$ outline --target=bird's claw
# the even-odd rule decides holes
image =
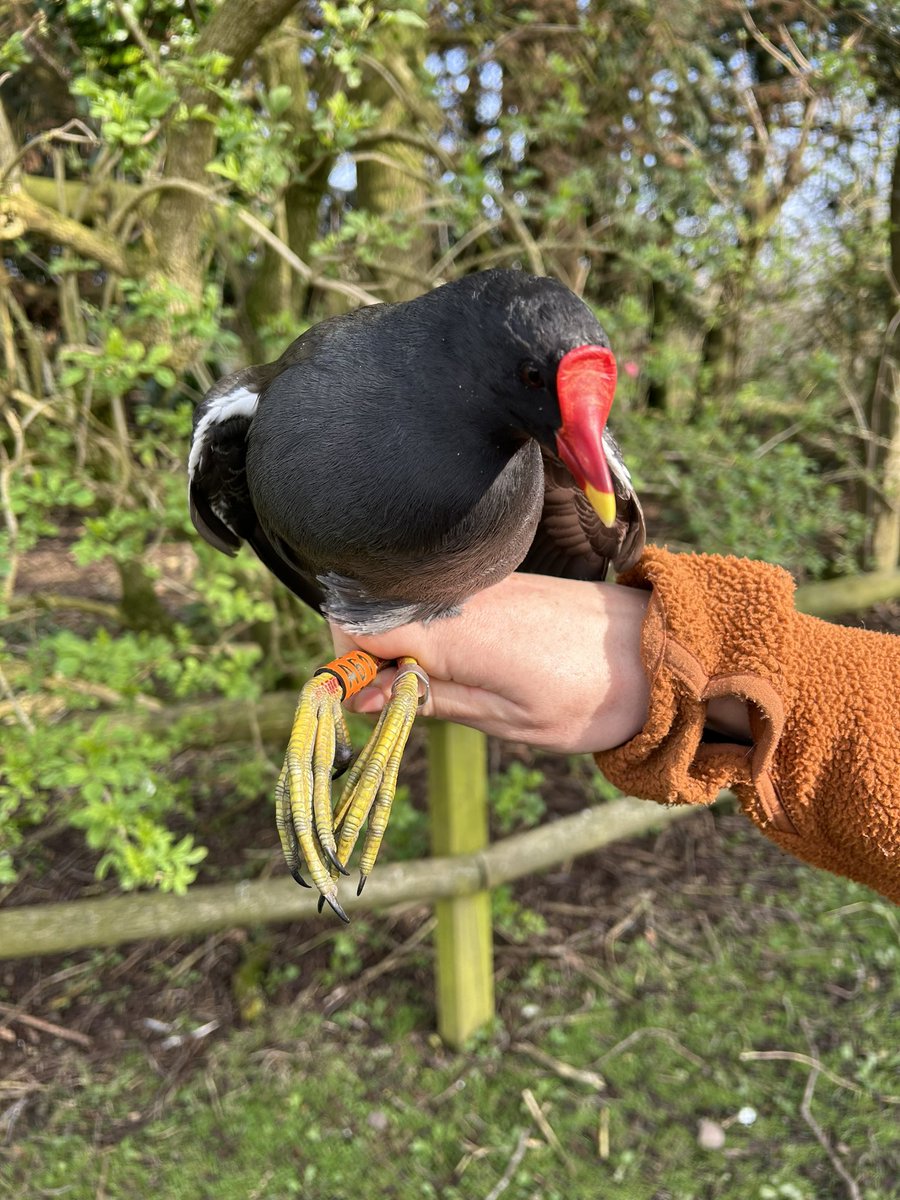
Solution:
[[[342,699],[366,686],[385,663],[359,651],[330,663],[302,688],[283,767],[276,788],[276,821],[289,872],[299,884],[309,887],[300,872],[302,863],[320,894],[319,912],[326,901],[343,922],[350,920],[337,899],[337,879],[349,873],[345,868],[365,821],[367,825],[360,863],[359,896],[377,858],[393,804],[400,762],[418,707],[428,696],[428,678],[413,659],[401,658],[390,696],[366,745],[351,768],[333,817],[330,784],[336,761],[347,763],[351,755],[349,735],[340,705]]]

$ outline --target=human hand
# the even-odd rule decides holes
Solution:
[[[524,574],[515,574],[469,599],[458,616],[405,626],[380,635],[350,637],[337,627],[332,627],[336,651],[342,654],[357,646],[385,659],[412,655],[430,676],[431,691],[422,713],[478,728],[491,735],[561,753],[594,752],[620,745],[635,735],[646,722],[649,686],[640,661],[640,632],[649,596],[648,592],[611,585]],[[381,710],[390,693],[393,670],[386,670],[372,684],[346,703],[349,709],[363,713]]]

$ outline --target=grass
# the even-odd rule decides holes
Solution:
[[[858,886],[788,863],[749,831],[729,838],[751,846],[746,876],[736,870],[725,892],[696,883],[659,896],[658,888],[637,892],[616,924],[571,921],[563,937],[547,904],[547,929],[520,911],[528,941],[505,939],[498,947],[499,1019],[463,1053],[447,1053],[434,1036],[430,994],[418,982],[428,955],[426,944],[328,1017],[311,1006],[269,1010],[258,1024],[223,1037],[193,1069],[150,1069],[144,1051],[79,1066],[76,1078],[50,1085],[0,1153],[0,1194],[22,1197],[64,1196],[71,1200],[165,1197],[188,1200],[354,1200],[358,1197],[523,1200],[829,1200],[833,1197],[892,1200],[900,1187],[900,956],[898,911]],[[504,899],[504,925],[513,921],[517,902]],[[348,985],[357,967],[345,946]]]

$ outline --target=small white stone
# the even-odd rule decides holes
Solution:
[[[698,1123],[698,1132],[697,1139],[699,1146],[703,1149],[712,1151],[721,1149],[725,1146],[726,1137],[725,1132],[721,1125],[717,1122],[703,1117]]]
[[[535,1017],[540,1013],[541,1009],[539,1005],[532,1003],[525,1003],[521,1009],[521,1015],[526,1019],[531,1019]]]
[[[755,1123],[758,1115],[756,1110],[750,1106],[744,1106],[739,1111],[736,1118],[739,1124],[745,1126],[749,1126]]]

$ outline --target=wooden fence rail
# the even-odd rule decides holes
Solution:
[[[68,952],[80,948],[110,946],[141,939],[157,939],[209,932],[223,928],[316,919],[317,893],[298,888],[288,877],[196,887],[183,896],[148,893],[27,906],[0,911],[0,960]],[[430,858],[381,866],[371,877],[361,898],[349,894],[344,902],[350,914],[402,905],[429,903],[490,890],[524,876],[537,873],[615,841],[661,827],[694,810],[688,807],[664,807],[645,801],[621,797],[513,836],[479,851],[452,857]]]

